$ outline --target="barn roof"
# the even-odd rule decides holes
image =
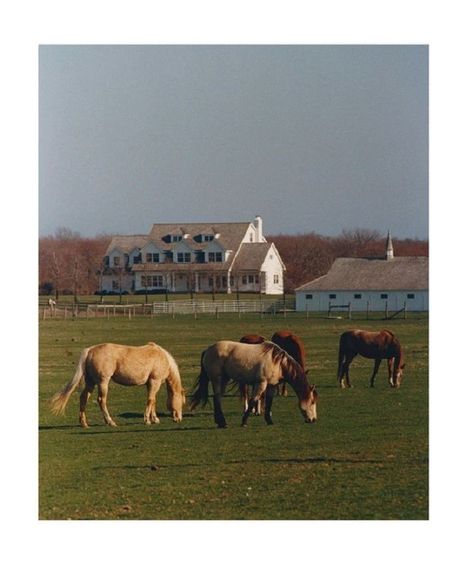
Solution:
[[[337,258],[327,274],[311,281],[297,288],[296,291],[335,291],[370,290],[428,290],[428,257],[395,257],[391,259],[367,258]]]

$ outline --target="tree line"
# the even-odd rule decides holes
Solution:
[[[103,234],[92,238],[86,238],[66,228],[61,228],[52,236],[41,237],[39,241],[39,293],[46,295],[71,294],[76,296],[94,294],[99,288],[104,256],[112,235]],[[337,257],[383,257],[385,252],[386,236],[377,231],[364,229],[345,230],[339,236],[323,236],[314,232],[292,235],[282,234],[265,236],[267,240],[274,243],[286,267],[285,280],[285,290],[290,293],[297,287],[326,273]],[[428,241],[415,239],[393,239],[394,252],[395,256],[428,256]]]

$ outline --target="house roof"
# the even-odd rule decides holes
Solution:
[[[244,237],[250,225],[250,222],[232,223],[197,223],[175,224],[154,224],[148,237],[156,242],[164,249],[172,249],[176,243],[166,243],[163,238],[171,234],[189,234],[188,244],[194,249],[205,249],[209,244],[209,242],[198,242],[194,239],[200,235],[219,235],[218,241],[224,249],[236,251]]]
[[[327,274],[297,288],[296,291],[318,291],[385,290],[428,290],[428,257],[395,257],[391,259],[367,258],[337,258]]]
[[[240,270],[259,270],[261,267],[270,249],[272,244],[266,242],[264,243],[246,243],[242,244],[232,267],[232,271],[236,272]]]
[[[106,252],[106,256],[110,253],[115,249],[119,249],[125,253],[129,253],[135,249],[143,247],[150,239],[148,235],[127,235],[123,236],[119,235],[120,236],[114,236],[108,246]]]

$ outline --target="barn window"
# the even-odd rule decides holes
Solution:
[[[407,296],[408,299],[413,299],[415,298],[415,294],[413,293],[408,293]]]
[[[380,293],[380,298],[383,299],[388,299],[388,294],[384,293],[382,293],[381,295]]]
[[[313,295],[311,294],[306,294],[305,297],[306,300],[311,300],[313,299]]]
[[[362,295],[358,293],[357,293],[355,294],[354,295],[354,299],[361,299],[362,297]]]
[[[329,294],[329,299],[336,299],[337,297],[337,295],[335,294]]]

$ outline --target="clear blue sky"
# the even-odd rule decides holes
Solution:
[[[39,223],[40,235],[53,234],[61,226],[91,237],[103,233],[147,233],[155,222],[251,221],[257,213],[263,217],[265,234],[311,232],[335,236],[345,229],[364,228],[390,232],[396,237],[428,237],[428,47],[421,45],[309,46],[44,46],[39,49]]]

